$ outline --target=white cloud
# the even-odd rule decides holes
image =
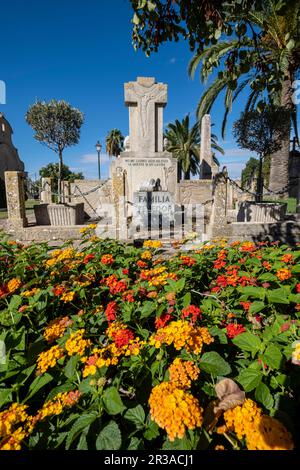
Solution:
[[[175,64],[177,60],[177,58],[176,57],[172,57],[169,61],[169,64]]]
[[[96,154],[86,154],[80,157],[79,156],[79,161],[84,164],[94,164],[98,162],[98,155]],[[106,154],[101,154],[100,158],[100,162],[103,163],[109,163],[110,160],[108,155]]]
[[[250,157],[253,153],[248,150],[244,149],[234,148],[225,149],[225,154],[229,156],[246,157]]]

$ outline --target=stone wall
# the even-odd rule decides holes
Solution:
[[[75,180],[75,182],[71,184],[71,193],[79,196],[71,199],[72,203],[84,203],[84,207],[86,218],[94,218],[99,216],[99,209],[107,204],[112,204],[112,199],[111,182],[110,180],[104,181],[106,180]],[[102,184],[103,186],[95,191],[92,190]],[[80,192],[84,194],[89,192],[89,194],[80,197]]]
[[[185,204],[203,204],[212,199],[212,180],[186,180],[180,181],[179,185],[178,196],[178,203]]]

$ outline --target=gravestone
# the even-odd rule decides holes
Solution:
[[[156,197],[156,203],[151,205],[151,210],[157,210],[159,206],[158,198],[169,194],[172,201],[176,201],[177,187],[177,162],[170,153],[164,150],[163,133],[163,109],[167,102],[167,84],[157,83],[153,77],[138,77],[136,82],[129,82],[124,85],[125,103],[129,109],[129,135],[126,139],[125,151],[111,164],[111,173],[113,182],[117,178],[121,178],[123,183],[123,194],[127,208],[127,215],[132,217],[141,212],[141,206],[148,207],[142,202],[146,192],[152,193],[151,200]],[[116,205],[119,196],[118,191],[113,187],[114,199]],[[115,210],[118,214],[118,206]]]

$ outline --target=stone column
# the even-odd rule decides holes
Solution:
[[[71,185],[69,181],[62,181],[62,202],[65,203],[70,203],[71,201],[70,195],[71,193]]]
[[[209,227],[209,236],[213,238],[216,237],[226,237],[230,236],[230,230],[231,226],[227,222],[227,181],[223,174],[219,173],[214,179],[213,188],[213,200],[212,209]]]
[[[42,186],[42,190],[40,195],[40,199],[41,203],[51,204],[52,202],[52,195],[53,179],[50,177],[44,177],[46,178],[42,178],[42,183],[41,181]]]
[[[121,168],[118,167],[112,176],[112,184],[113,202],[115,210],[116,217],[115,218],[115,225],[114,230],[116,239],[124,238],[126,230],[127,218],[125,212],[125,177],[124,173]],[[126,220],[126,225],[125,224],[125,218]]]
[[[213,163],[211,145],[211,118],[209,114],[203,116],[201,123],[201,130],[200,163],[201,169],[200,171],[201,179],[212,179],[212,169]],[[216,171],[215,167],[213,171]]]
[[[5,174],[6,196],[7,200],[8,220],[8,224],[14,228],[22,228],[28,226],[28,221],[26,216],[25,201],[25,189],[24,185],[25,175],[23,172],[15,171],[6,171]]]

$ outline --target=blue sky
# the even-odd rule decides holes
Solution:
[[[75,171],[82,171],[87,178],[97,178],[97,156],[94,145],[98,139],[104,144],[106,134],[112,128],[119,128],[126,136],[128,132],[128,111],[124,104],[123,82],[135,80],[137,76],[154,76],[158,81],[169,84],[168,103],[164,115],[165,124],[177,118],[181,119],[189,112],[194,119],[196,105],[207,85],[202,85],[197,75],[193,81],[188,78],[187,67],[192,54],[184,41],[165,44],[148,59],[142,51],[135,52],[131,43],[131,9],[129,0],[45,0],[12,0],[1,5],[1,58],[0,79],[6,83],[7,100],[5,105],[0,105],[0,111],[4,113],[14,129],[14,142],[30,176],[34,178],[40,168],[48,163],[57,161],[56,154],[34,140],[32,130],[25,121],[25,114],[29,106],[36,100],[64,99],[80,109],[86,115],[79,145],[65,150],[64,161]],[[238,177],[242,168],[249,157],[249,152],[237,148],[230,133],[231,123],[238,117],[243,105],[243,96],[230,116],[227,137],[223,142],[219,133],[224,109],[223,101],[219,99],[212,111],[213,130],[226,152],[225,157],[220,158],[222,164],[226,164],[232,177]],[[104,177],[108,174],[107,156],[102,154],[102,171]]]

